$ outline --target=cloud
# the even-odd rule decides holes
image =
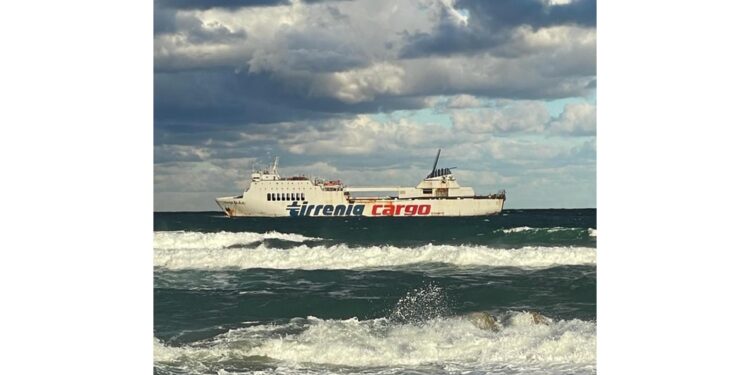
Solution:
[[[471,95],[461,94],[455,96],[450,99],[446,105],[447,108],[464,108],[481,107],[483,104],[479,99]]]
[[[596,0],[573,0],[566,3],[561,2],[538,0],[519,1],[513,0],[457,0],[455,8],[468,10],[470,17],[470,23],[475,22],[486,28],[493,30],[500,30],[522,25],[528,25],[535,28],[566,24],[573,24],[591,27],[596,26]]]
[[[353,118],[328,122],[322,126],[309,126],[299,131],[292,132],[292,136],[280,140],[281,147],[292,154],[308,155],[381,155],[386,159],[388,154],[399,153],[400,157],[413,154],[415,150],[436,149],[442,144],[449,144],[453,137],[451,130],[438,125],[420,124],[404,119],[382,123],[368,116],[360,115]]]
[[[579,135],[596,135],[596,105],[588,103],[574,103],[572,104],[567,104],[560,116],[550,123],[549,127],[551,132],[556,134]]]
[[[485,109],[477,111],[453,111],[451,116],[455,129],[460,132],[464,131],[471,133],[501,133],[524,132],[543,132],[550,117],[546,107],[541,102],[533,101],[520,101],[510,103],[498,109]]]
[[[557,3],[545,1],[460,0],[453,4],[445,4],[439,13],[438,20],[430,32],[421,31],[414,33],[405,32],[403,36],[405,40],[400,56],[410,58],[425,56],[450,55],[461,53],[476,53],[490,49],[493,54],[509,56],[516,52],[513,47],[518,43],[518,30],[536,30],[544,28],[557,28],[561,26],[590,29],[595,26],[596,4],[595,0],[579,0],[566,3]],[[457,21],[455,14],[464,11],[469,15]]]
[[[333,73],[322,77],[315,81],[316,85],[312,94],[333,97],[345,102],[352,103],[373,100],[377,95],[388,94],[401,94],[404,88],[405,70],[401,67],[386,63],[379,63],[366,68]]]
[[[209,148],[189,145],[176,145],[162,144],[154,147],[154,161],[157,163],[162,163],[176,161],[205,161],[215,155],[215,152]]]
[[[289,5],[293,2],[290,0],[156,0],[156,7],[179,9],[199,9],[203,10],[215,8],[234,9],[246,7],[259,7],[270,6]]]
[[[486,108],[479,110],[452,110],[451,117],[454,127],[458,131],[481,134],[490,133],[500,134],[523,133],[544,133],[550,135],[577,136],[590,136],[596,134],[596,105],[588,102],[566,104],[563,111],[559,116],[552,118],[543,102],[537,101],[501,101],[499,108]]]

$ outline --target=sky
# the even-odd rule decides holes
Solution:
[[[453,167],[458,182],[482,194],[506,190],[506,208],[569,208],[596,207],[596,2],[588,0],[421,0],[415,1],[365,0],[155,0],[154,13],[154,209],[158,211],[189,211],[218,210],[214,197],[240,194],[247,186],[252,169],[266,165],[278,155],[281,175],[306,175],[341,180],[348,185],[415,185],[430,172],[438,148],[442,149],[439,167]]]

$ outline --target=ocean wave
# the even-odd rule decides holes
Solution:
[[[342,244],[330,246],[314,246],[300,245],[287,249],[268,248],[264,244],[252,249],[242,248],[178,248],[154,248],[154,266],[169,269],[215,269],[232,268],[311,269],[344,269],[375,268],[435,263],[449,264],[457,266],[473,266],[543,268],[565,265],[596,265],[596,249],[584,247],[526,247],[515,249],[499,249],[483,246],[461,245],[435,245],[431,244],[415,247],[374,246],[366,247],[350,247]]]
[[[582,231],[586,230],[582,228],[568,227],[547,227],[537,228],[525,226],[517,227],[505,229],[501,229],[503,233],[508,234],[524,232],[543,232],[552,233],[559,232]],[[589,233],[590,233],[591,229],[588,229]],[[500,230],[496,230],[496,232]]]
[[[588,231],[590,237],[597,237],[597,230],[593,228],[589,228]]]
[[[534,315],[527,312],[513,312],[504,317],[500,330],[480,329],[466,317],[435,318],[418,324],[398,324],[383,318],[361,321],[356,318],[345,320],[324,320],[313,317],[292,319],[287,325],[263,325],[232,330],[208,340],[180,347],[169,346],[154,338],[154,360],[157,364],[192,363],[206,369],[226,362],[235,363],[257,359],[274,360],[277,364],[348,366],[346,367],[414,366],[449,364],[454,367],[487,368],[510,365],[539,369],[550,367],[575,372],[585,368],[594,373],[596,360],[596,323],[591,321],[571,320],[550,320],[543,324],[535,324]]]
[[[503,229],[502,232],[507,234],[510,233],[516,233],[520,232],[537,230],[537,228],[533,228],[526,226],[522,226],[524,227],[518,227],[506,229]]]
[[[219,249],[233,246],[253,243],[269,239],[274,239],[295,242],[302,242],[307,241],[320,240],[320,238],[308,237],[299,234],[291,233],[282,233],[274,231],[264,233],[246,232],[210,232],[206,233],[202,232],[182,231],[158,231],[154,233],[154,249]]]

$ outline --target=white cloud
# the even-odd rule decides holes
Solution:
[[[484,109],[475,111],[469,110],[461,110],[453,111],[451,117],[455,129],[460,132],[464,131],[472,133],[500,133],[523,132],[542,132],[549,118],[549,114],[543,103],[536,101],[520,101],[507,104],[503,107],[496,109]]]
[[[387,94],[399,94],[403,91],[405,74],[403,68],[389,63],[378,63],[366,68],[328,74],[318,81],[318,90],[314,91],[314,94],[321,95],[332,96],[345,102],[352,103],[372,100],[376,95]]]
[[[566,5],[571,3],[573,1],[571,0],[547,0],[548,4],[553,5]]]
[[[169,161],[184,160],[206,160],[213,156],[214,154],[213,150],[207,147],[203,147],[190,145],[182,145],[162,144],[154,147],[155,155],[155,160],[165,160]]]
[[[381,123],[366,115],[360,115],[351,119],[330,121],[324,126],[310,126],[301,131],[291,131],[292,135],[285,139],[280,140],[280,145],[287,151],[294,154],[315,155],[371,155],[379,153],[390,153],[395,152],[410,153],[417,148],[437,148],[441,144],[449,144],[457,140],[450,129],[439,125],[419,124],[406,119]]]
[[[550,123],[550,131],[555,134],[582,135],[596,135],[596,105],[588,103],[573,103],[566,105],[563,112],[555,120]]]
[[[445,8],[451,19],[455,24],[462,26],[468,26],[468,16],[458,11],[455,7],[455,0],[441,0],[442,4]]]
[[[457,95],[451,98],[446,105],[447,108],[474,108],[482,106],[482,102],[476,97],[471,95],[461,94],[462,95]]]

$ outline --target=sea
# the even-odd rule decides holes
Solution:
[[[330,218],[227,218],[219,212],[155,213],[153,249],[154,347],[154,374],[596,374],[596,209],[537,209],[533,210],[505,210],[493,216],[446,218],[378,218],[356,217]]]

